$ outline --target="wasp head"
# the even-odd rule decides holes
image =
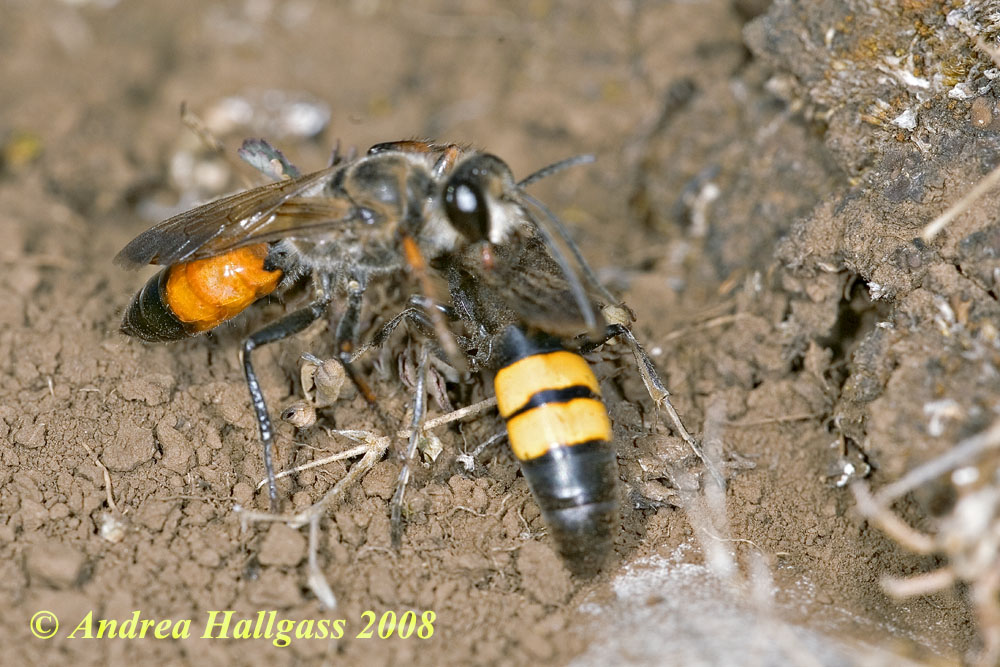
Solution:
[[[470,243],[486,241],[495,245],[505,241],[514,229],[524,221],[523,210],[516,200],[517,186],[509,167],[500,159],[490,154],[476,154],[457,165],[447,180],[443,190],[443,198],[445,213],[452,226]]]

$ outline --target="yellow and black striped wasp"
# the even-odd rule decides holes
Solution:
[[[683,427],[654,368],[622,317],[609,325],[603,313],[624,311],[598,282],[558,218],[525,191],[529,184],[583,158],[559,162],[517,182],[506,164],[493,155],[452,144],[406,141],[377,144],[363,156],[343,158],[336,151],[329,167],[303,176],[267,143],[258,140],[245,142],[241,156],[281,180],[200,206],[162,222],[139,235],[120,252],[115,261],[129,269],[156,263],[165,267],[137,293],[124,314],[122,332],[147,341],[175,341],[213,329],[264,297],[302,280],[311,280],[315,295],[312,302],[251,334],[242,345],[242,363],[261,435],[272,510],[277,504],[271,419],[251,360],[254,349],[296,334],[324,315],[334,299],[347,305],[335,331],[338,358],[363,397],[378,411],[375,394],[354,363],[363,350],[382,344],[401,321],[415,321],[442,359],[461,371],[493,370],[498,405],[507,425],[509,439],[559,549],[575,572],[595,573],[611,549],[618,522],[617,466],[611,428],[595,377],[580,354],[618,336],[629,345],[651,397],[670,414],[674,426],[697,453],[697,443]],[[359,328],[366,289],[380,281],[397,281],[417,290],[410,307],[382,327],[372,340],[361,345]],[[394,541],[398,541],[405,490],[418,429],[413,429],[392,508]],[[415,423],[424,417],[422,378],[413,404]],[[448,297],[437,295],[432,276],[442,277],[448,286]]]

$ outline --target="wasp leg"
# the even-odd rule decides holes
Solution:
[[[397,482],[396,489],[391,502],[391,540],[394,548],[398,548],[401,542],[402,532],[402,511],[405,489],[409,479],[411,463],[416,454],[417,448],[423,428],[423,422],[426,412],[426,396],[425,385],[428,356],[428,348],[427,344],[421,344],[409,438],[408,444]]]
[[[421,309],[414,307],[408,307],[399,313],[385,324],[381,328],[369,341],[360,345],[351,357],[351,361],[355,361],[372,349],[382,347],[399,325],[405,321],[412,322],[424,335],[433,336],[433,324]]]
[[[540,210],[549,220],[559,236],[566,245],[586,278],[608,304],[614,304],[618,301],[599,280],[565,226],[559,218],[546,205],[521,191],[527,201]],[[593,156],[579,156],[551,165],[548,169],[560,169],[564,167],[593,161]],[[532,174],[524,181],[534,178],[540,178],[547,174],[536,175]],[[519,188],[523,186],[519,182]]]
[[[377,347],[383,345],[399,325],[404,321],[414,324],[422,334],[428,337],[433,337],[433,324],[430,319],[422,309],[418,307],[408,307],[402,311],[385,325],[380,330],[372,339],[368,346]]]
[[[336,331],[336,347],[339,360],[342,364],[348,376],[366,401],[374,408],[384,426],[388,426],[388,421],[377,407],[375,394],[368,383],[358,372],[353,362],[360,353],[356,351],[360,325],[360,315],[365,285],[357,280],[351,280],[348,284],[347,307],[338,324]]]
[[[451,320],[458,319],[451,307],[434,303],[419,295],[413,295],[408,300],[409,306],[402,311],[381,327],[379,331],[367,342],[360,345],[352,355],[350,360],[354,362],[374,348],[381,347],[404,321],[415,326],[426,339],[434,339],[435,335],[433,322],[431,317],[427,315],[426,308],[431,307],[435,308]],[[438,345],[434,345],[434,354],[442,359],[447,360],[445,351]]]
[[[330,302],[329,292],[325,290],[318,299],[307,306],[286,316],[251,335],[244,343],[242,349],[242,360],[249,391],[258,422],[263,446],[265,467],[268,480],[268,491],[272,512],[277,510],[277,488],[273,464],[273,430],[266,403],[251,361],[251,354],[257,347],[285,339],[300,332],[322,316]]]
[[[725,487],[725,481],[722,475],[705,455],[698,441],[688,432],[669,398],[670,394],[659,377],[655,367],[630,329],[622,324],[613,324],[608,326],[600,340],[585,342],[579,350],[583,353],[592,351],[612,338],[624,339],[631,349],[641,377],[648,393],[657,407],[663,409],[668,415],[677,434],[688,444],[692,451],[702,462],[720,487]]]

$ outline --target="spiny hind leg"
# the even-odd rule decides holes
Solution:
[[[613,338],[624,340],[630,349],[647,392],[656,406],[666,412],[676,433],[686,442],[692,451],[703,463],[718,485],[725,486],[724,478],[709,458],[705,455],[700,443],[690,434],[670,400],[670,393],[660,378],[652,362],[630,329],[622,324],[610,324],[606,329],[600,340],[587,342],[581,346],[581,352],[585,353],[594,350]]]
[[[286,316],[249,336],[244,342],[241,356],[247,384],[261,437],[265,467],[268,479],[268,492],[271,509],[276,510],[278,506],[277,486],[273,466],[273,446],[274,434],[265,399],[252,363],[252,352],[261,346],[282,340],[299,333],[315,321],[325,312],[330,300],[328,293],[324,292],[317,300],[305,307]]]

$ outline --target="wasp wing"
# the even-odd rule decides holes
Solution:
[[[540,240],[534,239],[519,250],[516,262],[499,263],[502,269],[494,277],[494,281],[502,281],[506,286],[505,292],[507,304],[519,316],[521,323],[561,338],[567,339],[588,331],[588,326],[569,284],[558,263],[552,258],[544,244]],[[589,296],[592,310],[600,321],[600,310],[595,299]]]
[[[238,246],[311,233],[350,220],[354,207],[350,201],[332,196],[320,196],[320,192],[344,165],[332,167],[296,178],[268,184],[211,202],[172,217],[143,232],[118,253],[114,262],[127,268],[136,268],[148,264],[168,265],[220,254]]]
[[[568,340],[587,330],[587,325],[574,297],[569,283],[541,240],[532,236],[513,240],[508,244],[499,244],[492,247],[494,255],[490,269],[485,267],[476,248],[471,247],[456,257],[455,264],[468,278],[462,285],[482,312],[476,313],[477,317],[490,321],[495,328],[511,323],[540,331]],[[590,297],[595,313],[601,318],[597,299]]]

